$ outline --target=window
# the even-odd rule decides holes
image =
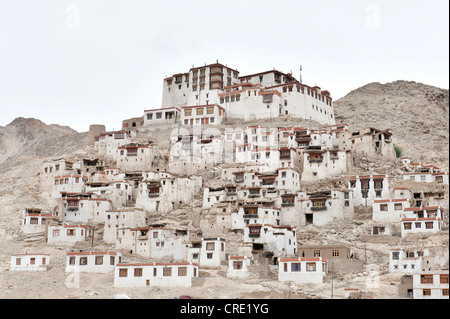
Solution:
[[[404,229],[406,230],[410,230],[411,228],[412,223],[410,222],[406,222],[408,223],[404,223]]]
[[[335,257],[339,257],[340,255],[340,250],[338,249],[332,249],[332,256]]]
[[[115,263],[115,258],[116,257],[112,256],[110,258],[110,265],[114,265]]]
[[[142,268],[135,268],[134,271],[134,277],[142,277]]]
[[[213,255],[213,253],[207,253],[207,259],[212,259]]]
[[[210,251],[215,249],[215,243],[207,243],[206,246],[206,250],[209,250]]]
[[[128,269],[120,269],[119,272],[119,277],[127,277],[128,271]]]
[[[426,229],[433,229],[433,222],[425,222]]]
[[[30,258],[30,265],[34,265],[35,263],[35,258]]]
[[[395,260],[399,260],[399,258],[400,252],[399,252],[395,251],[397,252],[392,252],[392,259]]]
[[[75,257],[71,256],[73,257],[69,257],[69,265],[75,265]]]
[[[197,108],[196,110],[196,114],[199,115],[203,115],[203,108]]]
[[[299,263],[291,263],[291,271],[293,272],[297,272],[301,271],[301,264]]]
[[[384,204],[380,205],[380,211],[388,211],[388,205],[387,204]]]
[[[431,289],[423,289],[423,296],[431,296]]]
[[[433,282],[433,275],[420,275],[420,282],[423,284],[432,284]]]
[[[214,112],[214,108],[212,107],[208,107],[207,110],[207,114],[213,114]]]
[[[415,228],[421,228],[421,222],[415,222]]]
[[[320,257],[320,250],[313,250],[313,256],[316,257]]]
[[[163,276],[172,276],[172,268],[170,267],[167,267],[163,268]]]
[[[103,256],[96,256],[95,260],[95,264],[98,265],[102,265],[103,263]]]
[[[310,272],[315,271],[316,271],[316,263],[306,263],[306,271]]]
[[[80,259],[79,264],[82,265],[87,265],[87,257],[80,257]]]
[[[187,267],[178,267],[178,276],[187,276]]]
[[[186,116],[191,116],[192,110],[190,109],[186,109],[185,111],[184,109],[185,115]]]
[[[449,275],[447,274],[441,274],[440,277],[440,284],[448,284],[449,282]]]
[[[67,236],[75,236],[75,230],[73,229],[68,229],[67,232]]]
[[[442,289],[442,296],[449,296],[449,289]]]
[[[241,261],[233,261],[233,269],[238,270],[242,269],[243,265],[243,262]]]
[[[398,203],[394,204],[394,210],[402,210],[402,204],[401,203]]]

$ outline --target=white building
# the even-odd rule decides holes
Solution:
[[[41,233],[46,231],[46,222],[53,218],[53,214],[49,212],[44,212],[40,209],[26,208],[22,213],[23,216],[21,230],[26,234]]]
[[[225,112],[224,108],[217,104],[206,104],[208,105],[203,105],[185,106],[181,107],[181,118],[180,120],[182,125],[194,126],[197,125],[220,125],[225,117]]]
[[[10,262],[10,266],[9,271],[47,271],[49,264],[50,258],[50,254],[15,254],[11,256]]]
[[[159,153],[157,149],[149,143],[131,143],[118,147],[117,151],[116,162],[118,167],[123,171],[145,171],[149,170],[156,165],[156,161],[159,156]]]
[[[200,193],[202,186],[202,180],[201,176],[178,177],[174,177],[170,174],[162,172],[158,174],[147,174],[139,185],[139,192],[136,199],[136,207],[145,209],[145,210],[153,212],[157,211],[163,213],[167,213],[174,209],[176,206],[190,204],[193,199],[195,194]]]
[[[432,183],[435,182],[442,184],[449,185],[449,172],[433,172],[435,173],[427,172],[414,172],[410,173],[404,173],[403,178],[403,180],[410,180],[416,182]]]
[[[347,152],[336,149],[325,149],[320,146],[308,146],[303,151],[303,170],[301,178],[302,181],[313,181],[322,179],[347,173],[348,165]]]
[[[305,283],[323,283],[323,278],[328,272],[328,261],[322,257],[312,258],[308,258],[296,257],[298,258],[279,259],[279,265],[278,280],[282,282],[291,282],[304,284]]]
[[[449,270],[443,271],[432,271],[422,272],[418,274],[413,274],[413,299],[449,299]]]
[[[436,233],[441,231],[441,227],[443,216],[443,209],[438,206],[434,207],[415,207],[405,208],[402,216],[401,223],[401,236],[405,237],[410,234],[427,233]]]
[[[240,229],[244,230],[247,224],[262,224],[275,225],[279,226],[281,221],[281,212],[280,208],[274,207],[266,207],[262,205],[254,204],[244,204],[239,208],[238,212],[231,214],[231,229]]]
[[[181,113],[180,109],[176,107],[169,107],[165,108],[144,110],[144,126],[157,125],[166,125],[175,124],[179,123],[180,119]]]
[[[369,175],[365,176],[356,176],[350,177],[349,188],[353,190],[353,194],[354,206],[372,206],[374,200],[383,199],[389,199],[389,192],[388,177],[385,175]]]
[[[186,260],[189,240],[189,231],[182,229],[177,229],[157,227],[145,226],[146,227],[123,228],[118,228],[116,236],[116,248],[127,250],[131,253],[146,258],[170,258],[178,260]]]
[[[393,273],[397,273],[412,274],[422,272],[424,269],[424,261],[423,257],[429,255],[428,249],[407,249],[409,250],[401,249],[391,249],[389,253],[389,272]]]
[[[291,216],[284,216],[282,217],[293,221],[294,219],[295,225],[301,226],[307,224],[324,225],[332,221],[342,219],[346,217],[351,217],[354,211],[354,207],[352,199],[353,193],[351,190],[330,190],[332,191],[308,193],[300,192],[298,194],[298,204],[293,195],[282,195],[283,201],[282,206],[284,215],[284,208],[294,202],[297,208],[294,212],[297,215]]]
[[[299,82],[291,75],[276,70],[272,70],[244,76],[240,76],[238,71],[219,63],[215,63],[198,67],[193,67],[186,73],[179,73],[164,79],[162,109],[180,107],[188,105],[209,105],[218,104],[224,108],[229,119],[242,119],[246,121],[262,118],[274,118],[288,115],[315,120],[325,124],[335,124],[332,100],[328,91],[322,90],[317,86],[311,87]],[[189,120],[187,125],[196,125]]]
[[[88,176],[78,175],[65,175],[61,176],[55,176],[53,185],[52,194],[52,198],[57,199],[61,197],[61,193],[65,192],[68,193],[81,193],[85,192],[85,185],[88,180]]]
[[[247,224],[244,230],[244,243],[251,243],[253,246],[253,250],[261,250],[273,253],[277,257],[289,257],[296,256],[297,252],[297,241],[295,231],[295,227],[289,226],[280,226],[261,224]]]
[[[251,274],[249,271],[249,267],[251,263],[251,260],[246,256],[230,256],[229,258],[229,262],[227,271],[226,276],[227,278],[244,279],[250,278]]]
[[[80,252],[68,252],[66,255],[66,263],[65,272],[95,273],[108,273],[114,271],[117,263],[118,265],[121,261],[121,252],[97,251],[82,251]]]
[[[111,201],[103,198],[92,198],[92,194],[64,194],[64,192],[60,202],[60,207],[61,215],[63,220],[69,222],[85,223],[92,222],[104,222],[106,216],[105,211],[113,209]]]
[[[48,225],[47,240],[47,244],[73,244],[80,241],[84,241],[88,238],[90,233],[88,227],[83,225],[68,225],[65,224],[61,225]]]
[[[116,161],[117,152],[118,148],[124,145],[132,143],[132,137],[130,133],[126,131],[122,130],[123,131],[106,132],[99,135],[95,137],[94,148],[98,155],[102,156],[109,159]]]
[[[87,183],[86,189],[86,193],[96,195],[93,197],[100,198],[110,201],[112,207],[122,207],[131,206],[134,204],[133,191],[133,184],[130,182],[122,180],[116,180],[109,182],[91,182]]]
[[[222,261],[226,260],[226,243],[225,239],[217,237],[219,238],[202,238],[202,246],[200,252],[200,259],[198,263],[200,267],[216,267],[221,265]]]
[[[376,222],[383,223],[400,223],[402,218],[403,210],[412,206],[409,199],[387,199],[385,200],[374,200],[373,205],[373,209],[372,220]]]
[[[116,266],[114,274],[114,286],[117,287],[192,287],[192,279],[198,277],[198,265],[191,263],[139,263],[127,264],[121,263]]]
[[[119,228],[127,228],[144,227],[146,224],[146,213],[143,209],[135,208],[121,208],[123,209],[106,211],[106,215],[103,234],[103,240],[107,243],[111,244],[115,244],[117,239],[117,233],[119,230]]]

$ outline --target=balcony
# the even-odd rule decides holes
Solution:
[[[157,197],[161,194],[157,193],[148,193],[148,197],[155,198],[153,197]]]
[[[67,209],[69,211],[78,211],[79,209],[79,207],[77,206],[68,206]]]
[[[295,203],[293,202],[284,202],[280,205],[283,207],[290,207],[295,206]]]
[[[327,207],[325,206],[320,206],[316,207],[311,207],[311,210],[314,211],[322,211],[327,210]]]
[[[237,195],[237,192],[235,191],[227,191],[226,194],[228,196],[233,196]]]
[[[249,193],[248,198],[255,198],[260,196],[260,194],[259,193],[253,193],[255,194],[250,194]]]
[[[312,163],[319,163],[323,162],[323,158],[315,158],[313,159],[309,159],[309,162]]]
[[[304,142],[311,141],[311,137],[308,135],[297,135],[296,137],[296,141],[299,142]]]
[[[260,237],[260,233],[249,233],[249,237],[252,238],[256,238]]]
[[[248,214],[244,213],[243,216],[243,218],[257,218],[260,216],[257,214]]]
[[[136,238],[139,240],[147,240],[148,238],[148,236],[146,235],[140,235]]]

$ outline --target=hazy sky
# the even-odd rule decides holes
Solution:
[[[187,72],[190,68],[218,61],[238,70],[243,75],[275,69],[291,73],[298,78],[300,65],[303,66],[303,83],[329,90],[335,101],[354,89],[371,82],[387,83],[397,80],[410,80],[449,89],[449,0],[397,0],[393,1],[335,0],[310,1],[290,0],[232,0],[224,1],[202,0],[167,0],[163,1],[137,0],[0,0],[0,126],[5,126],[17,117],[35,117],[49,124],[67,125],[81,132],[89,130],[89,124],[105,124],[107,130],[120,129],[122,120],[143,115],[145,109],[160,107],[161,102],[163,78],[181,72]]]

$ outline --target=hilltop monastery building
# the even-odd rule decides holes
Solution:
[[[332,99],[329,91],[323,90],[317,86],[312,87],[304,84],[294,78],[291,74],[273,70],[240,77],[238,71],[219,63],[214,64],[191,68],[188,73],[179,73],[164,79],[162,103],[161,108],[144,111],[144,125],[178,123],[183,125],[220,124],[223,119],[239,119],[247,121],[258,119],[275,118],[284,115],[289,115],[317,121],[325,125],[335,125]]]

